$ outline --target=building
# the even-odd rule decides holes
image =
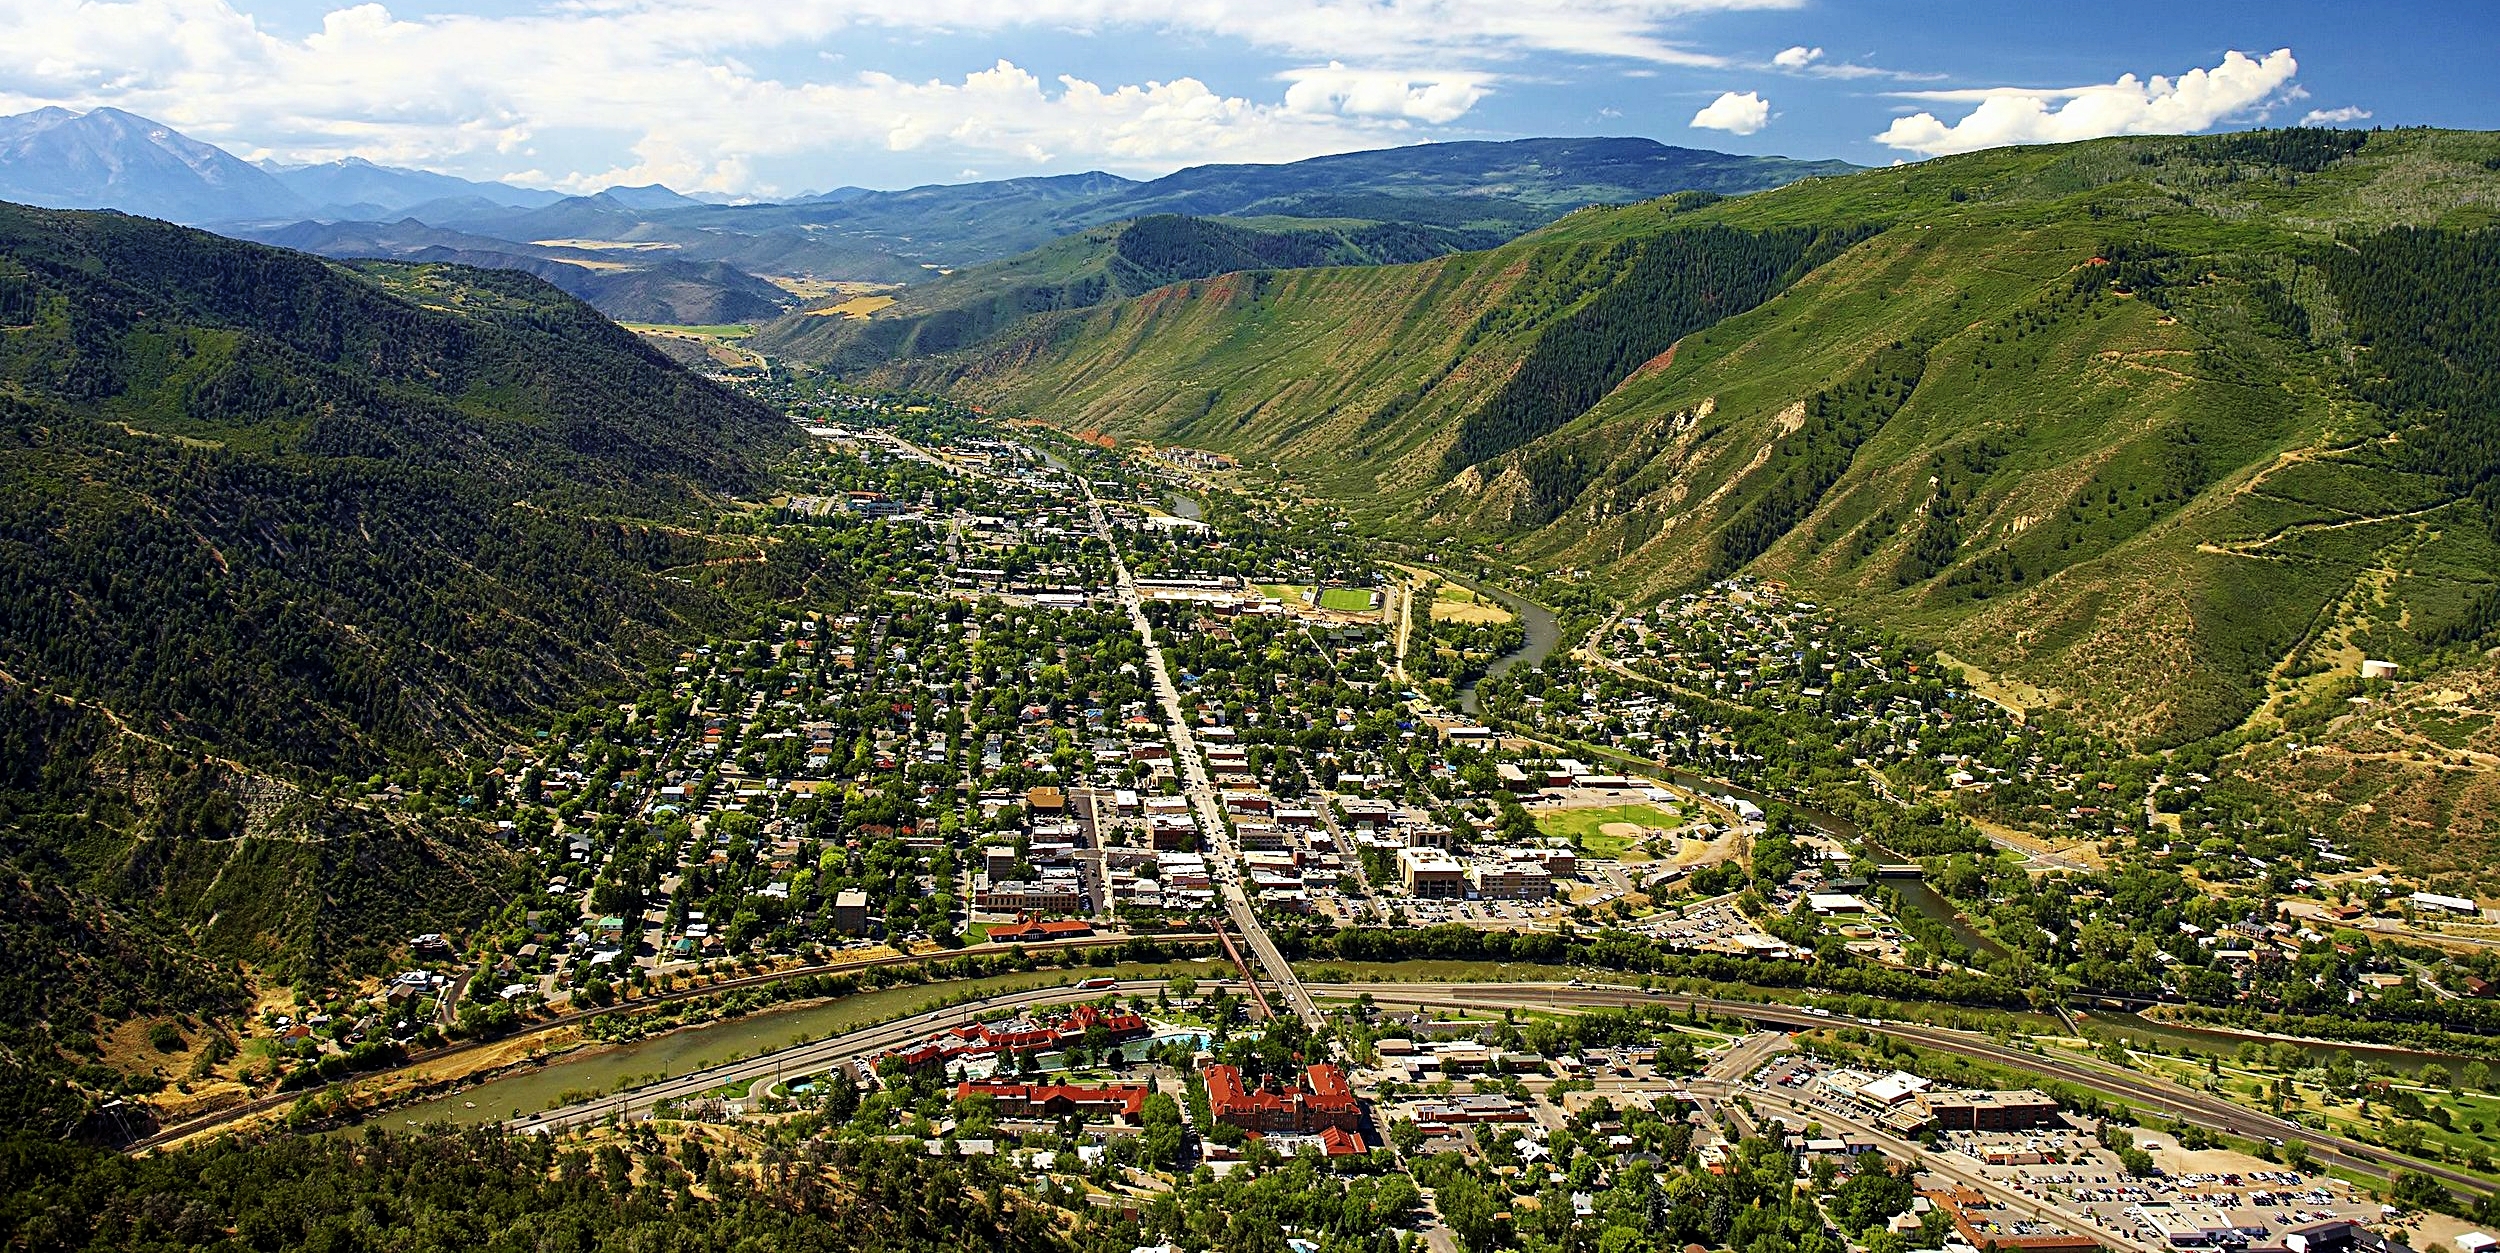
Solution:
[[[997,1116],[1013,1119],[1057,1119],[1073,1116],[1115,1119],[1131,1126],[1142,1124],[1142,1108],[1149,1089],[1138,1085],[1029,1084],[994,1081],[960,1083],[954,1095],[957,1102],[978,1096],[992,1099]]]
[[[1238,1067],[1220,1064],[1207,1067],[1204,1078],[1213,1119],[1251,1132],[1311,1134],[1331,1128],[1352,1134],[1360,1134],[1362,1117],[1359,1101],[1342,1069],[1325,1063],[1307,1067],[1296,1090],[1288,1093],[1248,1087]]]
[[[2348,1220],[2331,1220],[2294,1227],[2283,1234],[2283,1247],[2291,1253],[2351,1253],[2357,1242],[2356,1224]],[[2460,1238],[2459,1247],[2464,1249],[2464,1241]]]
[[[1469,885],[1467,869],[1456,860],[1437,850],[1409,847],[1400,849],[1398,856],[1401,876],[1408,895],[1424,899],[1464,899]]]
[[[847,935],[861,935],[867,932],[869,924],[869,900],[865,889],[847,888],[837,892],[832,907],[829,921],[834,930]]]
[[[2058,1106],[2053,1099],[2034,1090],[2010,1091],[1964,1091],[1930,1094],[1920,1098],[1925,1109],[1938,1128],[1950,1131],[1997,1131],[2030,1129],[2058,1122]]]
[[[2019,1229],[1995,1218],[1996,1205],[1982,1194],[1969,1188],[1956,1187],[1921,1193],[1949,1216],[1964,1241],[1974,1248],[1997,1250],[2001,1253],[2101,1253],[2100,1241],[2090,1236],[2027,1225]]]
[[[1065,793],[1057,786],[1039,786],[1028,790],[1027,799],[1028,810],[1035,816],[1056,816],[1064,813],[1067,807]]]
[[[1027,943],[1087,937],[1093,934],[1092,924],[1080,919],[1043,920],[1030,918],[1022,918],[1012,923],[990,925],[986,938],[995,943]]]
[[[1473,870],[1477,896],[1487,900],[1542,900],[1552,897],[1552,877],[1545,867],[1532,862],[1512,861],[1495,864],[1479,865]]]
[[[2409,900],[2415,908],[2452,913],[2471,917],[2479,914],[2479,905],[2472,899],[2418,891],[2410,895]]]
[[[959,1060],[1052,1051],[1081,1042],[1089,1030],[1098,1028],[1110,1042],[1117,1043],[1151,1036],[1152,1028],[1141,1016],[1124,1011],[1106,1010],[1090,1004],[1078,1004],[1062,1017],[1039,1021],[1023,1018],[994,1022],[974,1023],[941,1031],[920,1044],[888,1054],[909,1067],[946,1064]]]
[[[987,911],[1017,913],[1073,913],[1080,908],[1081,882],[1075,873],[1071,872],[1062,875],[1049,875],[1033,880],[993,880],[984,874],[976,882],[974,896],[975,907]]]

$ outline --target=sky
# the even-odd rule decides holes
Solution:
[[[398,7],[300,0],[0,0],[0,113],[113,105],[252,158],[304,163],[348,157],[572,192],[650,182],[731,199],[1100,170],[1141,178],[1214,161],[1273,161],[1423,142],[1561,135],[1636,135],[1682,146],[1883,164],[2006,144],[2301,123],[2500,129],[2500,5],[2487,0],[2109,0],[2088,4],[1967,0],[421,0]]]

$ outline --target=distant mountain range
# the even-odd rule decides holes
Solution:
[[[1735,156],[1626,137],[1429,144],[1325,157],[1285,165],[1204,165],[1145,182],[1099,172],[877,191],[846,186],[783,203],[719,204],[657,185],[616,187],[577,197],[350,159],[315,165],[254,164],[148,119],[110,108],[82,113],[49,108],[0,120],[0,199],[53,208],[112,208],[337,257],[441,260],[529,271],[627,321],[745,321],[770,319],[800,302],[766,279],[911,284],[1026,253],[1083,231],[1144,217],[1325,219],[1350,230],[1373,224],[1426,228],[1436,247],[1488,247],[1590,204],[1634,202],[1684,190],[1736,195],[1856,169],[1846,163]],[[1004,304],[958,293],[949,303],[1009,308],[1021,296],[1003,291]],[[1049,260],[1006,271],[1057,268]]]

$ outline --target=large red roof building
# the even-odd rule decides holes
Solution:
[[[1298,1089],[1288,1093],[1248,1087],[1238,1067],[1221,1064],[1209,1066],[1204,1074],[1211,1114],[1216,1120],[1251,1132],[1312,1133],[1332,1128],[1342,1132],[1360,1134],[1362,1118],[1360,1103],[1342,1069],[1326,1063],[1307,1066]]]
[[[1151,1035],[1151,1026],[1134,1012],[1101,1009],[1091,1004],[1078,1004],[1062,1019],[1040,1022],[1022,1019],[999,1023],[974,1023],[946,1030],[923,1043],[893,1054],[907,1067],[1008,1054],[1042,1052],[1069,1047],[1081,1041],[1089,1028],[1100,1025],[1114,1043]]]
[[[1133,1126],[1141,1122],[1147,1088],[1137,1085],[1030,1084],[995,1081],[965,1082],[956,1089],[956,1100],[985,1095],[993,1099],[997,1115],[1009,1118],[1058,1118],[1080,1113],[1095,1117],[1115,1117]]]

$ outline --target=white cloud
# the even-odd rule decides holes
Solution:
[[[1714,11],[1797,8],[1804,0],[1191,0],[912,0],[500,0],[488,14],[418,10],[405,18],[374,2],[335,9],[303,37],[276,34],[249,14],[259,0],[0,0],[0,113],[45,105],[126,107],[253,156],[315,161],[350,155],[496,177],[531,169],[556,186],[661,179],[694,191],[771,192],[756,168],[863,148],[944,150],[952,161],[978,166],[992,160],[1085,162],[1145,174],[1204,159],[1272,160],[1411,141],[1470,112],[1498,76],[1480,68],[1537,54],[1583,55],[1636,66],[1727,64],[1675,39],[1685,20]],[[1307,59],[1277,99],[1223,96],[1190,77],[1104,85],[1002,63],[948,80],[906,81],[862,67],[885,38],[932,39],[1075,31],[1134,33],[1146,49],[1177,39]]]
[[[1753,91],[1741,93],[1728,91],[1696,113],[1690,123],[1693,128],[1714,129],[1741,135],[1751,135],[1767,127],[1770,113],[1769,102]]]
[[[1483,98],[1490,75],[1461,72],[1427,74],[1349,69],[1338,61],[1324,67],[1289,70],[1280,76],[1290,83],[1283,100],[1286,111],[1301,115],[1334,115],[1363,118],[1397,118],[1439,124],[1457,120]]]
[[[2349,105],[2331,109],[2317,109],[2308,111],[2300,120],[2299,125],[2308,126],[2339,126],[2370,119],[2374,116],[2371,110]]]
[[[2144,81],[2129,73],[2110,84],[2054,89],[2000,88],[1899,93],[1905,98],[1938,102],[1977,103],[1977,109],[1949,125],[1928,111],[1896,119],[1876,141],[1927,157],[2016,144],[2057,143],[2122,134],[2163,134],[2201,131],[2279,98],[2289,89],[2298,64],[2287,47],[2257,59],[2231,50],[2217,67],[2193,69],[2175,79],[2156,75]]]
[[[1771,68],[1790,74],[1800,74],[1818,78],[1844,80],[1879,78],[1906,81],[1934,79],[1942,75],[1889,70],[1874,66],[1848,62],[1827,61],[1825,48],[1818,46],[1795,45],[1776,53],[1770,61]]]

